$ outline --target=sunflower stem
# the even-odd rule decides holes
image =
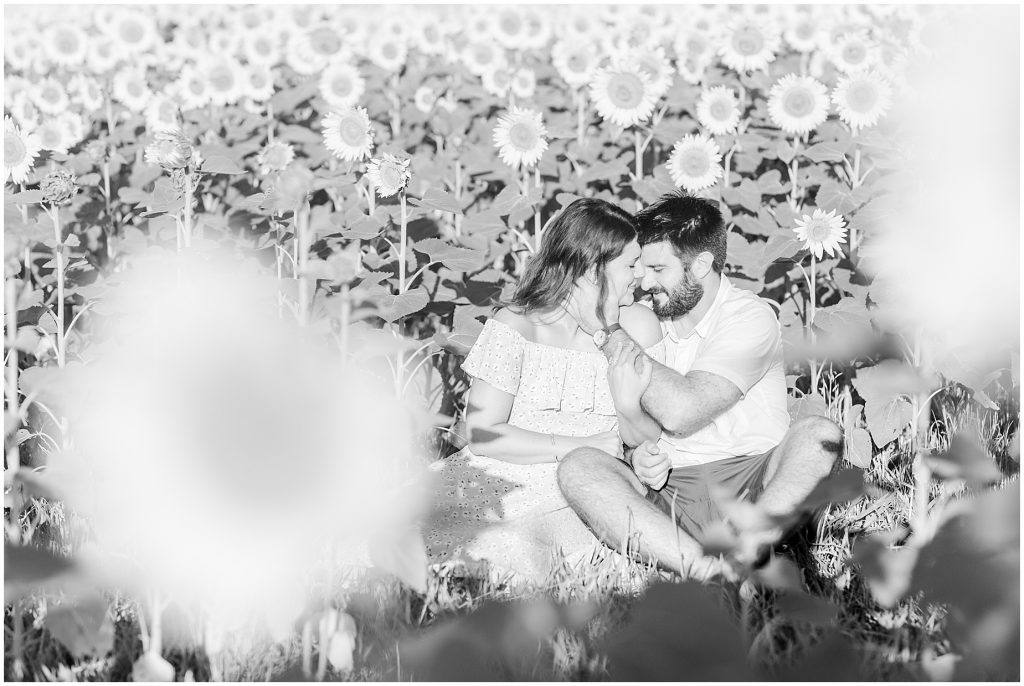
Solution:
[[[193,174],[189,173],[185,175],[185,202],[183,212],[184,217],[183,222],[184,246],[187,250],[191,247],[193,226],[192,206],[193,186]]]
[[[298,281],[298,323],[304,327],[307,323],[308,314],[307,309],[307,304],[309,297],[309,282],[306,275],[308,258],[308,225],[310,208],[307,200],[303,200],[296,209],[295,214],[296,240],[296,277]]]
[[[274,141],[274,131],[275,125],[273,106],[269,100],[267,103],[267,112],[266,114],[268,122],[267,121],[268,133],[267,135],[268,139],[268,144],[272,144]]]
[[[586,132],[586,97],[583,89],[577,89],[573,91],[577,107],[577,142],[578,146],[583,146]]]
[[[406,192],[403,188],[399,195],[400,213],[400,236],[398,273],[399,279],[399,294],[406,292],[406,254],[407,232],[407,217]]]
[[[534,215],[534,225],[536,248],[539,252],[541,246],[543,231],[541,220],[540,202],[537,203]],[[534,175],[535,187],[538,189],[542,189],[541,178],[538,165],[534,169]],[[538,197],[544,197],[541,192]]]
[[[57,330],[56,334],[58,367],[64,368],[66,360],[66,348],[64,326],[65,322],[64,307],[65,289],[63,243],[58,206],[54,204],[49,212],[53,224],[55,240],[54,254],[55,274],[57,293],[55,307],[56,305]]]
[[[643,145],[640,132],[638,128],[634,127],[635,168],[635,174],[638,181],[643,179]]]
[[[6,343],[9,350],[7,358],[5,391],[7,403],[6,411],[9,416],[20,417],[18,394],[19,354],[16,346],[17,336],[17,303],[21,282],[15,278],[7,279],[5,287],[5,295]],[[20,466],[20,447],[12,442],[5,457],[7,469],[13,477]]]
[[[454,172],[455,177],[454,184],[454,192],[455,198],[460,207],[462,198],[462,175],[461,162],[456,158]],[[462,214],[458,213],[454,213],[454,229],[456,237],[461,237]]]
[[[810,341],[813,347],[816,341],[816,336],[813,329],[813,325],[816,312],[816,280],[817,276],[816,272],[817,260],[815,253],[811,251],[811,263],[808,276],[809,298],[809,310],[806,325]],[[816,360],[813,356],[810,361],[811,371],[812,393],[817,391],[820,371]]]
[[[28,222],[28,208],[27,204],[18,204],[23,224]],[[25,184],[20,182],[20,192],[23,193],[26,191]]]

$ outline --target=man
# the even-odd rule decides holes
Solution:
[[[640,407],[664,429],[659,442],[645,442],[634,451],[629,464],[594,448],[582,448],[565,456],[558,467],[559,484],[568,502],[600,539],[615,548],[631,533],[639,533],[638,553],[686,576],[704,580],[722,571],[718,560],[704,555],[700,540],[703,527],[722,518],[715,501],[722,489],[735,498],[755,499],[766,514],[779,517],[789,514],[831,469],[842,448],[840,427],[822,416],[803,419],[790,426],[779,323],[772,307],[752,293],[735,287],[722,273],[726,256],[726,231],[720,211],[711,200],[670,194],[637,215],[644,273],[641,287],[652,294],[652,304],[665,334],[666,364],[639,364],[649,381],[640,396]],[[610,359],[643,353],[608,313],[608,328],[595,333],[595,340]],[[766,540],[777,541],[782,531],[768,529]]]

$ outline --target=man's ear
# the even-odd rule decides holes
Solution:
[[[710,252],[704,251],[695,256],[690,266],[692,275],[698,279],[703,279],[712,271],[714,258]]]

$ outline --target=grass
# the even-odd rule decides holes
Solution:
[[[345,585],[327,568],[314,587],[316,604],[347,609],[358,625],[354,669],[346,674],[326,673],[331,680],[389,681],[436,675],[430,655],[458,649],[460,655],[484,654],[499,665],[489,676],[517,680],[600,680],[609,678],[606,641],[624,632],[647,585],[678,579],[651,566],[601,553],[577,568],[561,563],[543,584],[520,588],[486,573],[450,563],[432,568],[426,593],[420,593],[371,570]],[[733,618],[750,660],[765,676],[782,677],[828,645],[836,631],[855,648],[858,678],[872,680],[921,679],[921,659],[944,655],[956,649],[946,629],[946,608],[913,595],[888,609],[878,604],[860,570],[851,563],[854,541],[871,532],[899,533],[907,527],[913,497],[912,442],[906,435],[874,456],[865,474],[879,492],[828,509],[805,527],[785,554],[797,563],[806,590],[838,607],[834,629],[789,619],[779,608],[778,596],[770,590],[746,597],[734,583],[718,582],[708,585]],[[112,650],[106,656],[75,658],[45,627],[42,610],[53,598],[30,597],[19,606],[22,625],[19,656],[14,654],[15,607],[8,605],[5,612],[5,674],[30,680],[129,680],[133,663],[142,652],[136,604],[129,598],[111,595],[115,634]],[[174,665],[178,679],[245,681],[301,679],[304,647],[300,630],[283,644],[275,643],[265,631],[251,629],[230,637],[217,655],[208,656],[201,646],[168,646],[163,655]],[[999,397],[1000,412],[981,410],[965,401],[965,392],[955,389],[937,399],[927,447],[942,450],[958,430],[976,429],[1007,479],[1015,479],[1018,467],[1010,452],[1019,410],[1015,396]],[[60,503],[33,498],[17,519],[25,543],[42,544],[63,555],[73,551],[88,535],[82,522],[67,514]],[[966,494],[960,485],[936,482],[930,494],[936,509]],[[827,398],[830,416],[842,425],[845,405],[840,393]],[[311,638],[314,669],[317,655],[315,630]],[[463,668],[473,671],[472,659],[467,657]]]

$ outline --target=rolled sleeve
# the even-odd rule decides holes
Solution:
[[[691,366],[690,371],[702,371],[719,375],[733,383],[744,396],[754,384],[764,377],[776,358],[781,342],[781,330],[777,319],[772,311],[760,307],[725,318],[710,336],[704,349]]]

